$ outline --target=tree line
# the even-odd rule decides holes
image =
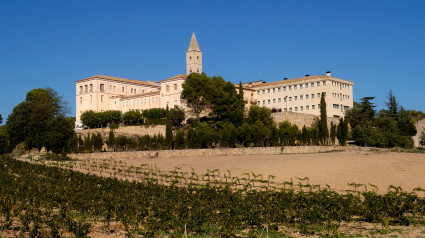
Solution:
[[[243,99],[243,89],[240,82],[238,91],[232,83],[218,76],[209,77],[204,73],[200,74],[192,73],[183,84],[181,99],[195,113],[196,118],[187,118],[183,109],[178,107],[170,109],[155,108],[141,111],[135,110],[124,113],[112,110],[103,112],[86,111],[82,114],[81,119],[85,125],[92,128],[109,126],[112,130],[121,125],[166,124],[166,135],[147,136],[128,138],[117,136],[115,142],[108,142],[105,138],[97,139],[103,143],[107,142],[116,150],[178,149],[189,148],[243,147],[258,146],[319,145],[345,145],[349,139],[359,146],[394,147],[413,148],[412,136],[416,134],[415,122],[425,117],[423,112],[403,109],[390,90],[386,108],[376,113],[373,97],[363,97],[360,103],[354,103],[354,107],[346,112],[345,120],[341,118],[338,125],[333,124],[328,128],[326,108],[326,98],[322,92],[320,115],[309,127],[300,128],[287,122],[283,122],[277,125],[273,122],[270,109],[253,105],[246,111]],[[24,101],[16,106],[8,117],[5,125],[0,127],[0,154],[10,153],[18,144],[23,143],[26,149],[36,148],[40,150],[43,147],[56,153],[99,150],[99,144],[95,147],[81,141],[74,133],[75,118],[65,116],[69,111],[67,104],[52,88],[38,89],[29,91]],[[420,144],[425,146],[425,131],[420,138]],[[199,116],[207,112],[208,116]],[[90,141],[98,134],[90,137]],[[0,122],[4,119],[0,116]]]

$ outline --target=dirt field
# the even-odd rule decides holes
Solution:
[[[137,166],[144,163],[155,165],[162,170],[172,170],[178,165],[183,171],[190,171],[193,167],[197,173],[201,174],[207,171],[207,169],[218,169],[224,173],[227,169],[231,171],[232,176],[240,175],[244,173],[251,172],[258,174],[262,174],[266,179],[268,175],[276,176],[275,181],[280,182],[289,181],[292,177],[295,181],[297,177],[302,178],[309,177],[311,184],[329,185],[339,193],[351,188],[347,184],[353,182],[365,184],[371,183],[379,187],[378,192],[385,193],[389,185],[400,186],[405,190],[410,191],[417,187],[425,188],[425,154],[421,153],[401,153],[389,152],[363,151],[361,152],[341,152],[306,154],[272,155],[263,156],[259,155],[237,156],[195,157],[167,158],[157,158],[151,159],[145,158],[126,160],[128,166],[132,165]]]

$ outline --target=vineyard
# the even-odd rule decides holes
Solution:
[[[383,231],[392,225],[411,226],[425,226],[425,205],[424,190],[420,188],[408,193],[397,187],[391,187],[385,195],[378,195],[373,185],[352,184],[352,191],[343,194],[337,193],[330,188],[310,184],[307,177],[281,183],[273,183],[273,176],[265,177],[253,173],[240,176],[232,176],[230,171],[223,172],[214,170],[201,174],[180,171],[179,167],[172,171],[161,171],[157,168],[146,165],[134,166],[127,166],[125,162],[108,160],[94,161],[50,160],[53,158],[18,160],[3,155],[0,160],[0,236],[47,237],[86,237],[91,235],[95,225],[101,224],[106,234],[115,234],[119,225],[127,237],[188,237],[192,236],[229,237],[253,237],[257,236],[284,237],[282,230],[291,229],[306,235],[341,236],[339,228],[342,224],[353,222],[379,223]]]

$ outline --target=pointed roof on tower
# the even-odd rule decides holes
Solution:
[[[188,50],[189,51],[200,51],[200,50],[196,37],[194,31],[192,35],[192,36]]]

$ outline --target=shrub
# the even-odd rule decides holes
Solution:
[[[175,139],[175,149],[183,149],[185,148],[185,144],[184,131],[182,130],[178,130],[180,131],[177,131]]]

